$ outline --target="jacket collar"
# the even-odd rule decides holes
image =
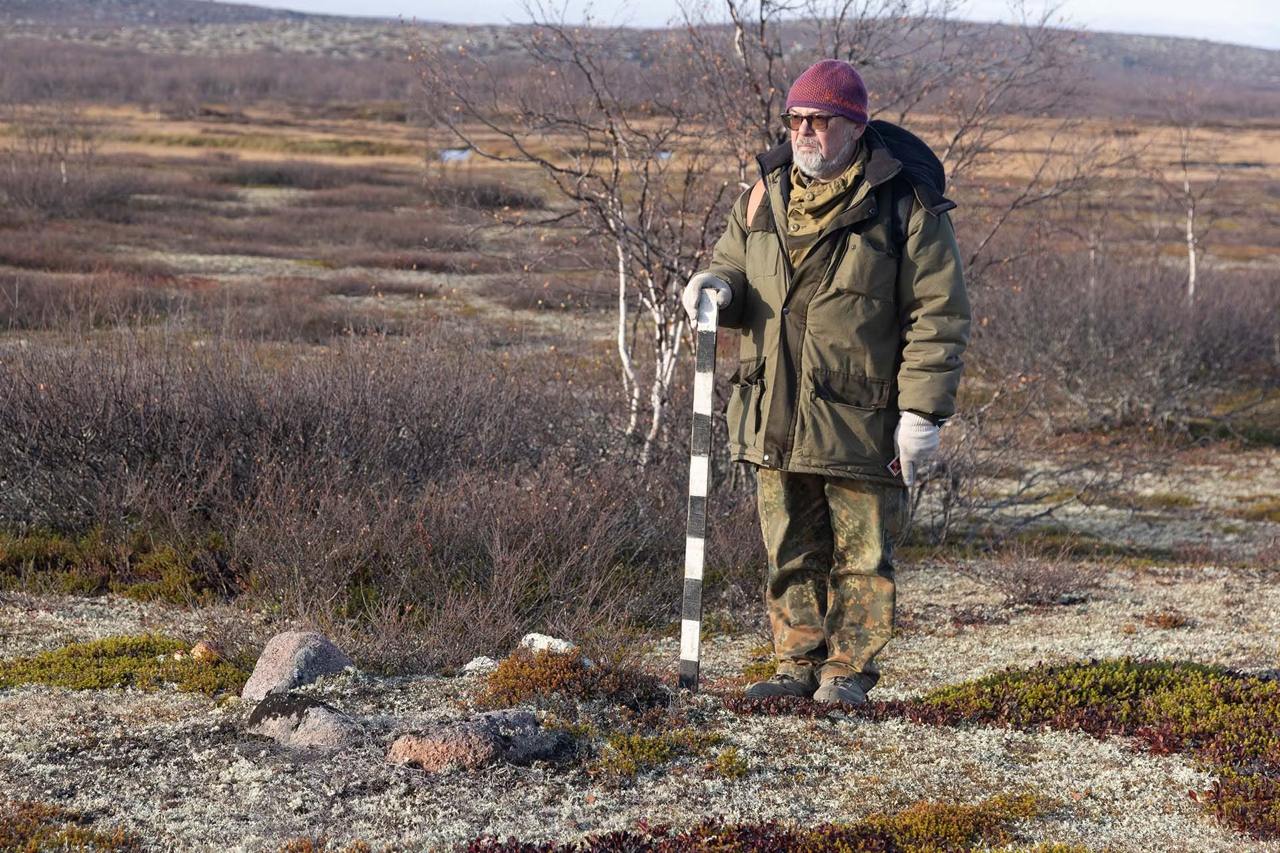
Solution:
[[[867,163],[864,172],[864,178],[869,187],[875,187],[893,178],[902,171],[902,163],[892,155],[880,135],[869,128],[862,137],[869,150]],[[759,155],[756,159],[761,171],[761,175],[768,183],[768,175],[781,169],[789,170],[793,158],[789,139],[784,141],[778,145]],[[785,170],[782,176],[785,203],[789,194],[790,182]]]

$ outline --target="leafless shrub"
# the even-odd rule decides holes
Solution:
[[[434,288],[420,284],[376,283],[366,279],[317,280],[292,278],[264,280],[251,286],[229,285],[193,279],[109,271],[82,275],[55,275],[43,273],[0,274],[0,328],[23,330],[85,331],[110,327],[138,328],[162,323],[179,328],[246,340],[324,343],[341,336],[401,334],[413,326],[410,320],[394,317],[374,304],[324,298],[328,296],[399,296],[419,299],[434,295]]]
[[[169,265],[156,261],[105,255],[93,234],[36,227],[0,229],[0,265],[14,267],[21,270],[76,273],[99,273],[112,272],[126,274],[162,276],[175,274]]]
[[[1031,606],[1046,606],[1075,603],[1084,599],[1089,591],[1097,587],[1106,573],[1107,567],[1100,561],[1083,561],[1072,557],[1070,543],[1047,549],[1033,540],[1013,540],[1003,545],[990,557],[959,563],[956,567],[960,572],[1001,594],[1004,607]]]
[[[5,527],[128,530],[139,524],[193,536],[211,530],[225,537],[226,586],[280,606],[282,613],[348,635],[361,653],[388,666],[454,665],[473,653],[505,649],[518,633],[535,628],[575,633],[668,617],[678,600],[678,562],[683,543],[684,467],[655,467],[643,477],[607,461],[617,438],[595,407],[600,377],[563,368],[554,377],[529,365],[484,359],[474,344],[438,333],[398,344],[349,342],[306,361],[262,362],[249,346],[222,339],[197,349],[145,335],[57,351],[37,348],[0,363],[0,521]],[[736,506],[745,528],[719,527],[724,540],[755,534],[751,514]],[[711,566],[732,584],[735,571],[712,556]],[[383,629],[400,639],[383,644]]]
[[[608,309],[616,302],[617,294],[608,282],[570,280],[551,274],[492,277],[478,284],[478,292],[503,304],[512,309],[537,310],[560,310],[567,311]]]
[[[385,211],[416,204],[421,202],[421,192],[414,186],[371,186],[367,184],[357,184],[338,188],[313,190],[306,196],[294,201],[294,206],[332,209],[349,208],[373,211]]]
[[[1027,259],[1010,282],[985,282],[974,288],[975,311],[980,315],[971,352],[978,367],[993,376],[1014,377],[1045,390],[1044,400],[1063,426],[1105,429],[1139,424],[1184,429],[1190,417],[1209,415],[1215,392],[1238,383],[1275,375],[1274,343],[1280,333],[1280,317],[1274,309],[1280,302],[1280,284],[1268,277],[1220,272],[1212,279],[1204,272],[1195,306],[1188,306],[1184,296],[1185,279],[1176,272],[1153,266],[1114,264],[1104,270],[1093,289],[1078,257],[1044,254]]]
[[[188,296],[174,291],[172,277],[108,272],[98,275],[62,277],[39,273],[17,273],[0,276],[0,327],[15,330],[42,329],[83,332],[106,326],[150,323],[182,311],[189,300]]]
[[[431,251],[390,251],[376,252],[344,251],[336,254],[329,262],[340,267],[364,267],[374,269],[387,269],[476,275],[511,271],[516,263],[505,258],[484,254]]]
[[[353,184],[394,186],[402,183],[403,179],[389,175],[383,170],[367,167],[336,166],[312,161],[295,160],[276,162],[242,162],[213,176],[216,182],[241,186],[263,186],[315,190],[346,187]]]
[[[499,210],[511,208],[533,210],[544,210],[547,204],[542,197],[533,193],[495,181],[473,178],[464,179],[456,177],[442,178],[427,176],[424,182],[427,202],[446,209],[464,207],[486,210]]]
[[[1280,569],[1280,535],[1270,537],[1270,538],[1257,546],[1251,557],[1252,563],[1258,568],[1270,571]]]
[[[58,40],[13,38],[4,40],[4,75],[0,77],[0,99],[29,103],[66,100],[155,105],[178,119],[199,115],[203,103],[211,102],[238,106],[264,101],[310,105],[329,114],[367,115],[371,105],[378,106],[385,116],[388,99],[410,104],[416,92],[416,75],[400,61],[377,59],[348,59],[300,54],[245,53],[228,63],[224,57],[163,54]]]

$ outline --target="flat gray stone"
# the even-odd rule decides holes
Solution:
[[[362,733],[358,723],[332,706],[310,697],[289,694],[273,693],[264,698],[250,715],[245,728],[249,733],[271,738],[281,745],[296,748],[340,748],[350,744]]]
[[[387,759],[390,763],[417,766],[429,772],[437,772],[452,768],[473,770],[498,761],[520,764],[527,764],[541,760],[553,760],[563,755],[572,742],[572,737],[564,732],[542,732],[533,712],[525,710],[501,710],[483,713],[465,721],[437,727],[424,732],[403,735],[390,746]]]
[[[258,702],[271,693],[281,693],[313,682],[322,675],[339,673],[353,664],[349,657],[329,639],[318,633],[293,631],[278,634],[267,643],[242,691],[242,698]]]

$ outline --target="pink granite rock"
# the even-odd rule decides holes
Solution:
[[[402,735],[390,747],[387,760],[393,764],[405,764],[417,766],[427,771],[435,772],[454,767],[465,769],[476,769],[498,759],[502,753],[500,740],[480,728],[462,725],[444,728],[421,734]]]
[[[329,639],[318,633],[293,631],[278,634],[269,641],[258,659],[253,672],[242,691],[242,698],[258,702],[271,693],[281,693],[312,682],[323,675],[336,673],[353,664],[349,657]]]

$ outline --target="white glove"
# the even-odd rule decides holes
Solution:
[[[713,274],[705,272],[694,275],[682,291],[681,302],[691,324],[697,324],[697,306],[700,292],[704,289],[713,289],[715,294],[715,304],[722,309],[729,305],[732,299],[732,290],[729,284]]]
[[[908,486],[913,485],[917,471],[923,469],[939,447],[939,426],[912,412],[902,411],[896,428],[894,438],[904,483]]]

